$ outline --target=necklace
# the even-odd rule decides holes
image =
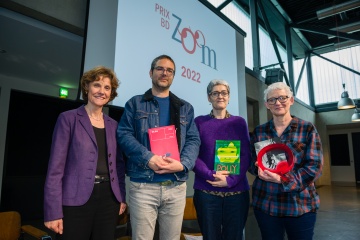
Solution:
[[[102,118],[102,114],[99,114],[101,115],[97,118],[94,117],[89,114],[88,115],[89,117],[97,121],[100,121]]]
[[[102,117],[103,113],[101,112],[98,116],[98,118],[94,117],[90,114],[90,109],[89,111],[86,107],[85,109],[87,113],[90,118],[96,120],[94,121],[98,121],[102,120]]]

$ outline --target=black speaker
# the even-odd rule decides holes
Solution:
[[[267,69],[265,70],[266,72],[265,84],[268,85],[269,85],[276,82],[282,82],[283,80],[284,75],[284,71],[280,68],[274,68],[272,69]]]

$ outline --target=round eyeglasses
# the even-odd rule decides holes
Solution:
[[[217,92],[219,91],[215,91],[210,93],[209,92],[209,96],[214,97],[212,98],[216,98],[220,96],[221,95],[222,97],[226,97],[230,94],[226,91],[225,91]]]
[[[280,96],[276,98],[274,97],[275,98],[271,98],[267,99],[267,103],[271,105],[273,105],[277,102],[275,101],[279,101],[281,103],[285,103],[289,97],[290,96]]]
[[[166,72],[171,75],[174,75],[175,71],[175,70],[170,68],[166,68],[158,66],[159,67],[155,67],[154,69],[159,72],[163,72],[162,73]]]

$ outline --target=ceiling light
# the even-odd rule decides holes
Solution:
[[[355,122],[360,122],[360,110],[356,108],[355,107],[354,113],[351,118],[352,121]]]
[[[336,5],[320,10],[316,11],[318,19],[322,19],[333,15],[360,7],[360,1],[358,0],[354,0],[346,2]]]
[[[349,92],[345,91],[345,85],[343,82],[343,87],[344,91],[341,95],[341,98],[339,102],[338,103],[338,109],[348,109],[355,108],[355,104],[353,100],[350,98],[349,97],[348,93]]]

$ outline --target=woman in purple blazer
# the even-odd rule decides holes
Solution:
[[[125,168],[122,156],[117,146],[116,137],[117,122],[102,112],[103,106],[116,97],[119,82],[114,72],[107,68],[101,66],[84,73],[81,80],[82,95],[87,104],[77,109],[64,112],[59,115],[54,131],[47,175],[44,190],[44,223],[46,227],[57,233],[57,239],[98,240],[113,240],[115,232],[118,215],[123,213],[126,207],[125,198]]]

